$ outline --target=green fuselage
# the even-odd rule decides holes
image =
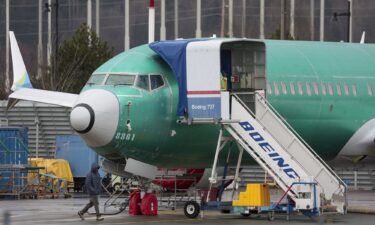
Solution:
[[[360,53],[361,47],[352,48],[346,47],[339,53],[342,43],[320,44],[312,42],[296,42],[300,44],[291,45],[287,42],[268,41],[266,45],[267,51],[266,55],[267,67],[266,80],[268,84],[267,98],[274,107],[313,148],[320,155],[327,160],[333,159],[359,127],[375,116],[375,109],[372,105],[373,97],[368,94],[368,85],[375,85],[375,71],[374,66],[375,48],[371,45],[372,52]],[[159,74],[164,77],[165,85],[155,90],[145,90],[135,86],[109,85],[86,85],[82,92],[91,89],[105,89],[115,94],[120,102],[120,119],[116,133],[111,143],[103,147],[93,149],[98,153],[111,160],[122,160],[127,156],[159,167],[196,168],[206,168],[211,166],[216,148],[220,125],[190,125],[179,123],[176,115],[179,93],[176,78],[167,64],[154,52],[146,44],[123,53],[113,58],[96,70],[94,74],[109,74],[113,73],[136,74]],[[234,148],[231,152],[231,163],[237,160],[236,144],[231,144],[221,154],[223,163],[229,148]],[[358,60],[353,53],[368,55],[367,60]],[[319,94],[315,94],[313,81],[317,83]],[[336,84],[341,85],[341,95],[337,94]],[[328,82],[333,86],[333,94],[329,93]],[[339,54],[345,58],[337,61],[334,57]],[[324,96],[321,81],[325,82],[326,88]],[[290,85],[290,81],[294,84],[295,90],[293,95]],[[345,94],[345,84],[349,85],[349,94]],[[353,95],[353,83],[356,87],[356,96]],[[310,85],[310,95],[307,89],[306,82]],[[299,82],[302,90],[301,94],[298,86]],[[252,162],[248,157],[244,162]],[[285,82],[285,88],[282,87],[281,82]],[[130,121],[131,129],[126,125]],[[275,90],[275,84],[279,90]]]

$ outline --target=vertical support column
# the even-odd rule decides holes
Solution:
[[[96,6],[95,4],[96,10],[95,14],[96,16],[96,23],[95,21],[96,28],[95,28],[97,36],[99,37],[100,35],[100,0],[96,0]]]
[[[174,18],[174,35],[175,39],[177,39],[179,35],[179,11],[178,6],[179,8],[179,2],[178,0],[174,0],[174,13],[175,11]]]
[[[325,21],[325,0],[320,0],[320,41],[324,41],[324,31],[325,23],[324,25]]]
[[[154,42],[155,36],[155,4],[154,0],[150,0],[149,3],[149,16],[148,33],[148,43],[150,43]]]
[[[37,114],[35,118],[36,132],[36,158],[40,157],[39,156],[39,119]],[[33,105],[35,109],[35,105],[33,103]]]
[[[352,35],[353,23],[352,25],[353,19],[352,20],[353,16],[353,4],[352,0],[348,0],[348,9],[349,13],[348,18],[348,42],[351,43],[352,41]]]
[[[8,94],[10,86],[10,81],[9,76],[10,78],[9,69],[9,46],[10,48],[9,41],[9,25],[10,21],[9,10],[9,0],[6,0],[5,4],[6,12],[5,11],[6,17],[6,27],[5,31],[6,43],[6,53],[5,51],[6,57],[6,67],[5,76],[6,74],[5,81],[6,91]]]
[[[229,4],[228,19],[228,33],[229,37],[233,37],[234,33],[233,35],[233,0],[229,0]]]
[[[42,50],[43,52],[42,41],[42,6],[43,0],[39,0],[38,3],[38,58],[37,71],[37,75],[38,79],[40,79],[42,75],[41,67],[43,63],[43,56]]]
[[[295,39],[295,0],[290,0],[290,34],[293,39]]]
[[[220,37],[224,37],[225,33],[225,1],[227,0],[222,0],[221,16],[221,28]]]
[[[264,16],[265,12],[265,0],[260,0],[260,35],[260,39],[264,39],[265,37],[264,31],[265,15]]]
[[[166,39],[166,35],[165,18],[165,0],[161,0],[161,16],[160,33],[160,40],[164,40]]]
[[[59,0],[56,0],[55,5],[55,42],[55,46],[54,65],[54,69],[51,81],[51,86],[52,90],[55,90],[56,88],[56,78],[58,70],[58,56],[59,32],[59,22],[58,24],[59,16]]]
[[[242,25],[241,23],[242,27],[240,28],[242,28],[241,31],[242,37],[245,37],[246,35],[246,0],[242,0]]]
[[[221,148],[221,144],[223,133],[223,129],[221,128],[219,132],[219,134],[215,156],[213,164],[211,173],[211,177],[209,179],[210,183],[216,183],[217,179],[216,169],[218,160],[218,158]]]
[[[196,22],[196,38],[201,38],[202,34],[201,27],[201,0],[197,0],[197,5]]]
[[[237,143],[238,148],[240,152],[239,153],[238,159],[236,167],[235,175],[233,183],[234,183],[234,185],[232,195],[232,200],[234,197],[235,192],[238,188],[238,184],[237,183],[239,176],[239,172],[242,160],[243,154],[243,150],[244,150],[241,145]]]
[[[178,208],[177,207],[177,200],[176,202],[177,198],[177,174],[176,176],[175,174],[174,179],[175,177],[174,182],[175,180],[174,185],[174,196],[175,194],[174,201],[174,209]]]
[[[315,0],[310,0],[310,39],[313,40],[314,40],[315,34],[315,23],[314,19],[315,3],[314,5]]]
[[[92,28],[92,2],[91,0],[87,0],[87,24],[89,28]]]
[[[223,147],[225,146],[226,142],[222,144],[223,134],[223,127],[221,127],[219,131],[219,135],[216,149],[215,153],[214,160],[212,168],[211,175],[209,178],[209,182],[210,184],[209,189],[207,193],[206,202],[208,202],[212,187],[212,184],[217,183],[217,171],[216,171],[218,160],[219,154]]]
[[[358,183],[357,185],[358,181],[358,177],[357,179],[358,172],[356,169],[354,172],[354,190],[358,190]]]
[[[124,25],[125,23],[124,36],[124,49],[125,51],[129,49],[130,47],[130,33],[129,35],[130,29],[130,25],[129,6],[130,8],[129,0],[125,0],[124,7],[125,7],[124,12],[125,10],[125,18]]]
[[[162,190],[159,194],[158,199],[158,203],[159,205],[157,206],[161,207],[163,203],[163,192]],[[163,184],[164,176],[164,172],[160,177],[160,184]],[[168,174],[168,170],[167,169],[166,174]]]
[[[280,39],[283,40],[285,39],[285,8],[286,8],[285,4],[285,0],[281,0],[281,15],[280,30]]]
[[[51,66],[51,62],[52,44],[52,11],[51,0],[48,0],[48,30],[47,47],[47,63],[49,67]]]

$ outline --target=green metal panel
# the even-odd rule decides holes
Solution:
[[[340,43],[293,41],[266,41],[267,79],[270,84],[284,82],[288,84],[288,94],[284,95],[280,90],[280,95],[270,94],[268,98],[273,106],[278,110],[307,142],[322,156],[327,159],[333,159],[358,128],[375,116],[375,109],[372,105],[373,97],[367,94],[367,82],[374,87],[375,71],[375,45],[371,45]],[[289,82],[303,82],[304,95],[299,95],[296,87],[296,94],[291,96]],[[306,95],[306,82],[309,82],[312,88],[312,82],[319,82],[319,95],[315,95],[313,90],[312,96]],[[326,96],[322,95],[321,82],[333,83],[334,95],[329,95],[328,90]],[[350,86],[350,95],[346,96],[344,90],[344,83]],[[336,88],[336,83],[340,84],[342,95],[338,96]],[[357,96],[353,96],[352,87],[353,83],[357,88]]]

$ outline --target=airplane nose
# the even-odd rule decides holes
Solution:
[[[71,124],[74,130],[79,133],[83,134],[89,132],[93,126],[93,125],[95,121],[95,114],[93,110],[89,105],[84,103],[80,103],[75,106],[72,111],[70,115]]]
[[[73,108],[70,115],[70,122],[72,127],[85,141],[90,147],[100,147],[110,143],[114,136],[117,129],[119,118],[119,102],[116,96],[112,93],[108,91],[100,89],[91,89],[93,90],[88,90],[80,94],[79,98],[76,104]]]

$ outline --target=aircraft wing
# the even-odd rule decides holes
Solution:
[[[9,33],[11,47],[11,51],[13,67],[13,84],[11,90],[14,92],[9,95],[8,105],[7,108],[10,109],[20,100],[32,101],[62,106],[68,107],[72,108],[78,99],[78,95],[74,94],[59,92],[36,89],[33,89],[20,50],[14,34],[11,30]]]
[[[79,95],[75,94],[74,94],[59,92],[27,88],[17,88],[13,93],[9,95],[8,108],[8,109],[13,107],[18,101],[18,100],[22,100],[38,102],[56,105],[68,107],[72,108],[77,100]]]

